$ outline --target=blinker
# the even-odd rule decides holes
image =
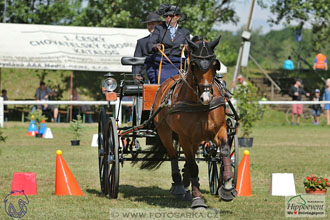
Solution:
[[[197,60],[195,61],[199,67],[202,72],[205,72],[209,70],[212,64],[213,60],[214,59],[210,60],[202,59],[204,60]]]

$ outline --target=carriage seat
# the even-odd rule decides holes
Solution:
[[[144,65],[144,64],[146,57],[122,57],[121,60],[121,64],[124,65],[133,65],[135,66],[140,65]]]
[[[142,86],[140,85],[125,85],[124,90],[124,95],[127,96],[141,96],[142,94]]]

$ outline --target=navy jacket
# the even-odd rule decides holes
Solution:
[[[165,45],[165,54],[168,56],[176,56],[180,57],[182,48],[180,48],[182,44],[187,44],[187,42],[186,38],[190,39],[190,31],[180,26],[177,28],[173,42],[171,39],[170,35],[170,31],[169,29],[166,31],[167,27],[164,21],[163,24],[159,25],[156,26],[154,31],[148,42],[148,52],[150,53],[152,52],[152,48],[154,44],[161,43],[161,41],[163,37],[165,32],[167,32],[166,33],[162,43]],[[161,54],[158,51],[159,55]]]
[[[134,57],[147,57],[149,55],[147,47],[147,44],[150,37],[150,35],[147,36],[138,40],[137,39],[136,49],[135,47]],[[144,67],[142,66],[133,66],[132,69],[133,74],[139,74],[143,75],[143,73],[141,73]]]

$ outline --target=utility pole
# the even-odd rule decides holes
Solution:
[[[241,66],[243,50],[244,43],[245,41],[249,41],[250,35],[250,27],[253,14],[254,7],[255,1],[256,0],[252,0],[250,7],[250,9],[248,19],[243,33],[242,34],[242,42],[240,47],[238,56],[237,60],[233,77],[232,83],[234,83],[238,74],[239,74]],[[232,87],[231,90],[232,93],[234,91],[234,87]]]
[[[301,65],[301,45],[302,37],[303,27],[304,23],[302,21],[297,28],[296,31],[296,40],[298,43],[299,44],[298,49],[298,68],[297,66],[298,72],[298,78],[300,77]]]

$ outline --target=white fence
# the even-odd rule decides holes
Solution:
[[[2,97],[0,97],[0,127],[4,127],[4,105],[40,105],[44,104],[63,105],[108,105],[108,101],[26,101],[22,100],[14,101],[10,100],[4,102]],[[118,123],[121,124],[122,120],[122,111],[121,106],[119,106],[119,99],[115,100],[117,101],[112,101],[110,104],[115,106],[115,113],[117,114],[119,108],[120,107],[119,115],[119,119]],[[123,101],[122,100],[121,105],[132,105],[133,101]]]
[[[2,97],[0,97],[0,127],[4,127],[4,110],[3,106],[6,105],[36,105],[47,104],[66,105],[107,105],[109,101],[22,101],[13,101],[9,100],[4,102]],[[264,105],[282,105],[301,104],[305,104],[309,105],[314,104],[330,104],[330,101],[259,101],[259,104]],[[117,100],[112,102],[111,101],[111,105],[115,105],[115,109],[116,113],[118,112],[119,104],[119,100]],[[121,104],[124,105],[132,105],[133,101],[122,101]],[[119,122],[117,123],[121,124],[122,120],[122,112],[120,107],[119,116]]]

